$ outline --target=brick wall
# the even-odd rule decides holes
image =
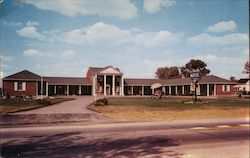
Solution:
[[[225,90],[223,93],[222,89],[222,85],[216,85],[216,95],[231,95],[235,94],[236,90],[233,86],[235,85],[230,85],[230,91],[229,92],[225,92]]]
[[[36,96],[36,82],[26,82],[26,91],[14,91],[14,82],[16,81],[3,81],[3,88],[5,92],[6,93],[11,96]]]

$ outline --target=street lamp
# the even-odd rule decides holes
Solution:
[[[201,78],[200,70],[199,69],[195,69],[191,71],[190,76],[192,81],[191,88],[194,83],[195,98],[194,101],[197,101],[197,84],[198,82]]]

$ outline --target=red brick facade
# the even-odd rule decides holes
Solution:
[[[216,95],[231,95],[235,94],[236,90],[233,86],[235,85],[230,85],[230,90],[228,91],[223,91],[223,90],[222,86],[224,85],[216,85]]]
[[[14,88],[14,82],[16,81],[4,81],[3,84],[3,88],[6,93],[8,93],[5,95],[14,96],[36,96],[37,88],[35,87],[37,87],[36,83],[38,83],[34,81],[30,81],[26,82],[26,91],[15,91]]]

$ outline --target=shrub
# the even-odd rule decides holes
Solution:
[[[37,103],[43,105],[48,106],[46,105],[51,105],[52,103],[48,100],[43,99],[45,100],[43,100],[40,99],[36,100]]]
[[[94,105],[99,106],[109,105],[108,104],[108,100],[105,98],[101,99],[99,99],[94,102]]]

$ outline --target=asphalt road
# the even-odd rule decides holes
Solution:
[[[149,158],[153,157],[190,158],[249,158],[249,141],[250,137],[249,128],[249,120],[225,120],[221,121],[190,121],[168,122],[130,122],[86,125],[80,124],[72,124],[40,126],[35,127],[31,126],[6,127],[1,129],[1,141],[2,157],[61,157],[101,157],[127,157],[131,158],[136,157],[144,157]]]

